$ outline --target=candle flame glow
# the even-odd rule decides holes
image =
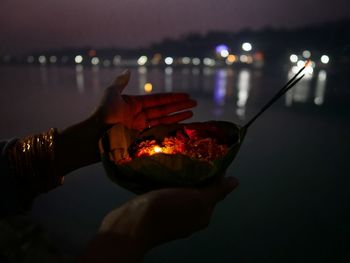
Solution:
[[[162,152],[162,148],[158,146],[154,146],[153,150],[155,153],[159,153]]]

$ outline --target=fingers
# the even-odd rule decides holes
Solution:
[[[237,187],[239,183],[238,179],[237,179],[233,177],[221,177],[219,181],[209,186],[203,190],[204,197],[208,203],[212,205],[213,206],[218,202],[222,200],[231,192]]]
[[[111,85],[116,87],[118,89],[119,93],[121,93],[127,85],[130,79],[130,76],[131,74],[129,70],[125,70],[113,81]]]
[[[189,95],[186,93],[165,93],[163,94],[159,93],[157,94],[138,96],[136,96],[136,99],[142,104],[143,108],[149,108],[167,104],[175,103],[180,101],[184,101],[189,99]]]
[[[162,117],[170,114],[176,112],[194,107],[197,105],[196,101],[188,99],[188,100],[181,101],[174,103],[170,103],[159,106],[144,109],[144,112],[147,119],[153,119]]]
[[[190,111],[187,111],[178,113],[172,115],[154,119],[149,120],[147,124],[150,126],[155,126],[161,124],[170,124],[180,122],[187,119],[191,118],[193,115],[194,114]]]

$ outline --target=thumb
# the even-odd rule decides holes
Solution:
[[[120,93],[122,93],[122,92],[127,85],[130,79],[130,75],[131,75],[129,70],[125,70],[118,76],[114,79],[111,85],[117,88]]]
[[[233,177],[221,177],[219,181],[209,186],[205,189],[203,190],[205,191],[208,202],[214,205],[218,202],[224,199],[231,192],[237,187],[239,183],[237,178]]]

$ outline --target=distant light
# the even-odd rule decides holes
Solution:
[[[228,53],[229,49],[228,46],[223,44],[219,44],[221,45],[216,46],[215,50],[217,54],[220,54],[220,56],[223,51],[225,52],[226,50]]]
[[[93,57],[91,60],[91,64],[95,66],[99,64],[100,62],[99,58],[97,57]]]
[[[290,60],[292,63],[296,63],[298,60],[298,56],[296,54],[292,54],[291,56],[290,54]]]
[[[148,93],[152,92],[153,88],[153,85],[150,83],[146,83],[144,86],[144,90],[147,94]]]
[[[203,59],[203,64],[207,66],[214,66],[215,64],[215,60],[207,57]]]
[[[225,58],[229,55],[229,51],[227,50],[223,50],[220,52],[220,56],[224,58]]]
[[[329,56],[325,55],[322,55],[321,58],[321,62],[324,64],[328,64],[330,59]]]
[[[145,65],[146,64],[148,60],[147,56],[143,56],[145,55],[142,56],[141,55],[137,61],[138,65],[141,66]]]
[[[190,63],[191,61],[192,60],[188,57],[183,57],[182,59],[182,63],[186,65]]]
[[[252,45],[250,44],[252,43],[246,42],[242,44],[242,49],[245,51],[251,51],[252,49]]]
[[[243,63],[247,63],[248,61],[248,56],[246,55],[241,55],[240,57],[240,61]]]
[[[75,59],[75,63],[79,64],[82,63],[83,59],[83,57],[81,55],[77,55],[77,57],[76,55],[74,61]]]
[[[311,57],[311,52],[309,50],[305,50],[302,52],[302,56],[307,59]]]
[[[39,56],[38,60],[40,64],[45,64],[46,62],[46,57],[44,55],[40,55],[42,56]]]
[[[299,71],[299,70],[298,66],[293,66],[292,69],[292,73],[295,74]]]
[[[253,62],[253,57],[251,56],[247,56],[247,62],[248,64],[252,64]]]
[[[227,64],[230,65],[231,65],[235,62],[236,62],[237,59],[235,55],[230,54],[227,58],[226,61]]]
[[[28,56],[27,59],[28,64],[29,63],[33,63],[35,59],[34,60],[34,56]]]
[[[297,67],[300,68],[301,68],[305,66],[305,61],[301,60],[300,59],[297,63]]]
[[[54,64],[55,63],[57,62],[57,57],[55,56],[51,56],[49,59],[50,63]]]
[[[156,55],[155,53],[152,59],[151,62],[153,65],[156,65],[160,63],[162,59],[162,55],[160,53],[156,53]]]
[[[164,64],[171,65],[173,63],[174,59],[171,57],[166,57],[164,61],[166,63]]]
[[[307,66],[305,69],[305,72],[312,75],[314,70],[313,69],[311,66]]]
[[[116,55],[115,57],[114,55],[113,61],[113,65],[119,65],[121,63],[121,59],[122,60],[120,55]]]
[[[200,59],[198,58],[193,58],[192,60],[192,64],[197,66],[198,65],[200,64]]]
[[[97,53],[96,50],[92,49],[90,51],[89,49],[88,55],[91,57],[95,57]]]
[[[103,65],[104,67],[108,67],[111,66],[111,61],[107,59],[103,61]]]

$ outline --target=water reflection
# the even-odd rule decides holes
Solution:
[[[203,90],[207,93],[211,93],[211,92],[213,88],[213,82],[212,78],[215,71],[213,68],[209,67],[204,67],[203,70]],[[218,77],[216,73],[216,78]],[[215,81],[215,85],[216,83],[218,81]],[[216,87],[215,88],[216,90]]]
[[[48,71],[47,67],[43,66],[40,66],[40,74],[41,84],[43,87],[47,87],[48,85],[49,80],[48,75]]]
[[[99,67],[97,66],[93,66],[92,69],[92,86],[95,93],[98,93],[100,88],[100,80],[99,75],[100,77],[99,71]]]
[[[216,71],[215,78],[214,96],[214,100],[217,105],[222,106],[225,104],[225,100],[227,84],[227,69],[220,69]]]
[[[141,67],[139,67],[138,70],[139,87],[139,91],[142,93],[144,90],[145,85],[147,82],[147,68],[143,66]]]
[[[83,66],[81,65],[77,65],[75,69],[76,69],[76,82],[77,88],[79,93],[84,93],[84,77]]]
[[[167,92],[171,92],[173,88],[172,76],[173,72],[173,71],[172,67],[166,67],[165,70],[165,91]]]
[[[237,86],[238,90],[236,107],[236,113],[239,118],[243,119],[245,118],[246,108],[247,101],[249,97],[250,87],[251,72],[246,69],[244,69],[239,72],[238,79],[238,84]]]
[[[315,95],[314,102],[317,105],[322,105],[324,101],[325,92],[326,84],[327,74],[325,70],[320,70],[318,74],[316,85]]]
[[[289,107],[290,106],[295,102],[301,103],[305,103],[308,101],[310,94],[311,85],[311,81],[313,77],[312,71],[308,71],[304,78],[303,79],[299,81],[299,83],[286,93],[285,98],[285,105]],[[288,75],[288,80],[292,78],[299,69],[295,67],[294,67],[289,70]],[[308,68],[312,69],[311,67]]]

